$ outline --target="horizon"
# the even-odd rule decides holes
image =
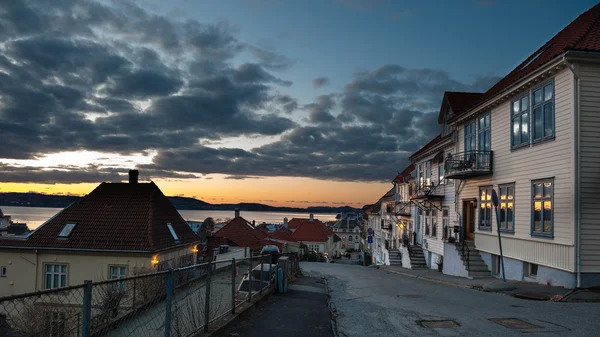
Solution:
[[[140,169],[140,181],[155,181],[165,195],[189,197],[211,203],[260,203],[278,207],[347,206],[359,208],[375,202],[392,187],[391,180],[409,164],[408,157],[442,131],[436,120],[444,91],[484,92],[595,2],[468,0],[450,3],[343,0],[309,1],[249,0],[209,2],[143,0],[118,2],[94,1],[38,3],[34,1],[0,3],[0,82],[0,130],[4,143],[0,150],[0,192],[68,193],[79,196],[87,194],[103,181],[126,181],[128,169]],[[527,34],[511,22],[528,22]]]

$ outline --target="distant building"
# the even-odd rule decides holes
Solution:
[[[191,230],[197,233],[199,232],[203,222],[199,221],[186,221]]]
[[[102,183],[88,195],[60,212],[25,237],[0,237],[0,266],[3,274],[0,280],[0,296],[69,286],[83,283],[87,280],[97,281],[124,277],[128,275],[194,264],[200,239],[190,228],[175,208],[154,183],[138,183],[138,170],[130,171],[129,183]]]

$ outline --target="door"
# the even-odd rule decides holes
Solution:
[[[415,230],[416,234],[417,244],[422,244],[422,235],[423,219],[424,219],[422,210],[420,208],[418,209],[417,210],[417,216]]]
[[[474,200],[464,200],[463,203],[463,226],[465,233],[465,239],[474,240],[475,224],[475,204]]]

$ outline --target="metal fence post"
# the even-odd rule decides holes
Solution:
[[[252,260],[253,262],[252,256],[249,261],[248,277],[249,289],[248,298],[248,302],[251,302],[252,296],[252,290],[253,286],[252,281]]]
[[[205,302],[205,306],[204,319],[205,320],[204,331],[208,331],[209,324],[210,318],[210,295],[211,287],[212,261],[208,266],[208,270],[206,286]]]
[[[91,313],[92,291],[92,282],[93,281],[89,280],[84,281],[83,295],[82,318],[82,337],[90,337],[91,333]]]
[[[236,275],[236,263],[235,258],[232,258],[232,280],[231,278],[232,284],[232,289],[231,287],[232,295],[232,314],[235,314],[236,300],[236,287],[235,283]]]
[[[262,294],[263,288],[264,268],[264,256],[261,256],[260,261],[260,288],[259,293]]]
[[[171,337],[171,315],[172,305],[173,283],[173,269],[169,268],[167,283],[165,309],[165,326],[164,337]]]
[[[136,305],[136,278],[134,278],[133,281],[133,294],[132,298],[133,304],[132,302],[132,307],[135,311]]]

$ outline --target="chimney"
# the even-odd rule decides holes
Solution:
[[[138,183],[139,171],[137,170],[130,170],[129,173],[129,183],[132,184],[136,184]]]
[[[255,220],[252,221],[252,226],[255,227],[256,227],[255,222]]]
[[[239,208],[236,208],[235,211],[235,218],[236,218],[240,217],[240,212]]]
[[[283,225],[287,230],[288,226],[288,218],[287,217],[285,218],[284,219]]]
[[[312,212],[309,217],[310,222],[314,222],[314,215]]]

